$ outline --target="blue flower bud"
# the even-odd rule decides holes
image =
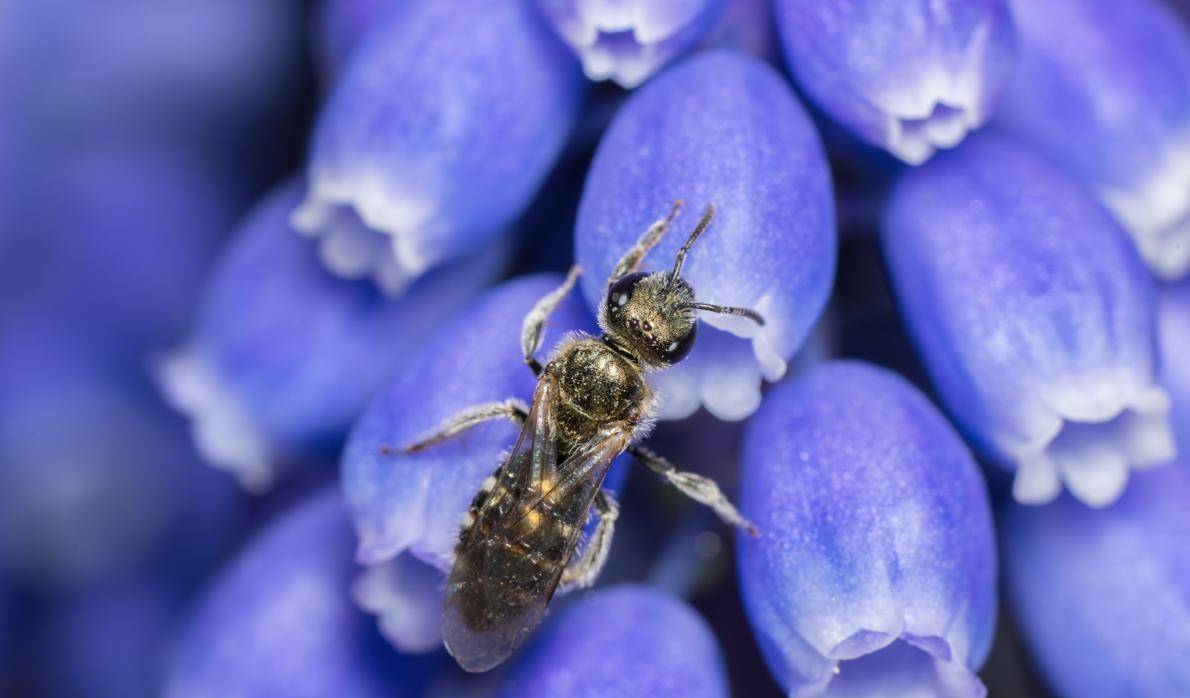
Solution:
[[[661,417],[670,420],[690,415],[702,404],[722,419],[742,419],[759,405],[761,377],[778,380],[824,307],[834,277],[836,246],[834,211],[830,178],[821,143],[806,113],[778,73],[756,59],[725,51],[712,51],[689,58],[632,95],[616,117],[601,142],[587,180],[576,225],[576,257],[586,272],[581,283],[587,302],[597,308],[615,264],[649,226],[666,215],[677,199],[686,203],[666,236],[644,261],[646,270],[670,269],[676,253],[708,204],[717,207],[711,227],[694,247],[682,272],[702,302],[753,308],[765,318],[763,327],[744,317],[701,313],[702,326],[690,357],[652,378],[662,397]]]
[[[638,86],[675,58],[694,47],[711,29],[723,8],[724,0],[599,0],[592,2],[581,0],[535,0],[554,29],[575,51],[581,59],[587,76],[593,80],[611,79],[628,89]]]
[[[647,696],[651,698],[715,698],[728,696],[727,678],[722,653],[706,621],[681,600],[648,587],[625,585],[587,594],[550,622],[517,659],[499,695],[525,698],[563,696],[578,698],[605,696]]]
[[[973,443],[1015,476],[1013,491],[1018,501],[1037,503],[1053,499],[1063,483],[1080,499],[1092,505],[1107,505],[1124,489],[1130,469],[1169,461],[1174,451],[1168,420],[1169,399],[1155,381],[1154,299],[1149,276],[1117,223],[1082,187],[1040,158],[1004,138],[984,135],[916,170],[907,171],[891,195],[883,232],[884,250],[901,311],[942,401]]]
[[[989,650],[996,618],[996,559],[991,516],[983,479],[962,440],[926,398],[898,375],[856,361],[822,364],[798,380],[776,386],[747,426],[743,451],[742,512],[760,528],[759,539],[740,538],[739,574],[746,610],[771,671],[791,695],[919,695],[982,696],[985,692],[975,673]]]
[[[354,426],[342,457],[342,484],[359,536],[358,560],[375,567],[362,577],[355,591],[362,606],[380,615],[382,629],[396,647],[409,651],[433,648],[441,620],[441,575],[435,570],[449,570],[461,518],[481,484],[499,466],[501,454],[511,446],[518,430],[511,422],[495,421],[479,425],[453,440],[415,454],[401,453],[401,448],[425,437],[465,407],[513,398],[530,401],[536,381],[524,363],[520,343],[521,321],[538,300],[562,282],[555,274],[519,278],[493,289],[441,329],[405,371],[376,398]],[[592,318],[575,294],[568,295],[549,320],[542,351],[548,351],[565,331],[589,327]]]
[[[248,220],[213,274],[188,344],[160,363],[157,374],[169,400],[192,418],[195,442],[208,460],[235,473],[244,486],[257,491],[269,487],[278,476],[284,460],[319,453],[336,445],[375,392],[421,346],[426,337],[492,277],[504,254],[497,249],[426,277],[399,300],[386,299],[369,284],[333,278],[318,262],[315,246],[294,232],[289,223],[290,214],[302,194],[300,184],[291,181],[272,194]]]
[[[358,697],[414,695],[421,667],[384,650],[366,618],[351,601],[349,587],[354,568],[351,557],[352,543],[349,522],[337,492],[326,490],[301,503],[259,534],[216,581],[183,634],[163,694],[169,698],[192,698],[238,696],[245,698],[348,696]]]
[[[1045,0],[1010,0],[1020,39],[1020,60],[996,112],[995,124],[1027,141],[1040,152],[1077,175],[1118,218],[1154,272],[1165,278],[1181,277],[1190,271],[1190,32],[1160,0]]]
[[[487,0],[410,0],[375,26],[353,57],[317,121],[309,166],[309,193],[294,215],[296,227],[320,238],[323,262],[336,274],[353,278],[370,276],[394,296],[428,270],[489,244],[525,208],[558,156],[576,118],[585,83],[575,60],[541,22],[528,0],[491,1]]]
[[[905,2],[901,0],[861,0],[850,2],[823,2],[819,0],[776,0],[776,19],[791,72],[816,105],[861,139],[885,149],[906,162],[920,164],[940,149],[953,147],[986,121],[1012,61],[1014,36],[1005,0],[943,0],[939,2]]]
[[[1001,536],[1009,602],[1034,659],[1056,694],[1070,696],[1190,696],[1190,607],[1186,602],[1190,581],[1190,548],[1186,537],[1190,527],[1190,467],[1181,464],[1137,475],[1128,490],[1115,504],[1103,510],[1091,510],[1067,496],[1046,507],[1010,506],[1001,519]]]

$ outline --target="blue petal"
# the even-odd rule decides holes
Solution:
[[[490,243],[524,209],[557,158],[576,118],[585,83],[575,61],[541,23],[528,1],[494,2],[487,0],[411,0],[368,33],[326,104],[316,126],[309,170],[310,192],[293,217],[298,228],[320,237],[323,262],[338,275],[354,278],[370,276],[394,295],[426,271]]]
[[[234,472],[248,489],[260,490],[269,487],[279,475],[281,459],[315,453],[342,438],[355,418],[382,384],[421,347],[426,337],[495,275],[504,255],[499,248],[428,276],[397,301],[386,299],[368,284],[334,278],[317,263],[315,246],[291,230],[288,217],[302,195],[300,184],[291,181],[272,194],[248,220],[214,273],[189,343],[160,364],[159,377],[170,401],[192,417],[195,440],[207,459]]]
[[[239,696],[245,698],[348,696],[358,697],[411,695],[423,666],[384,651],[365,617],[352,603],[349,590],[354,567],[351,559],[352,539],[349,523],[337,491],[323,491],[285,514],[256,537],[228,570],[217,580],[185,630],[167,682],[166,697],[175,698]],[[389,672],[379,670],[381,656]]]
[[[895,374],[857,362],[832,362],[813,369],[801,379],[775,387],[747,427],[743,452],[742,512],[761,529],[758,540],[740,536],[739,574],[747,613],[773,674],[794,695],[871,695],[874,687],[886,695],[983,696],[984,690],[974,673],[987,654],[994,629],[996,560],[991,517],[983,480],[963,442],[939,413],[916,389]]]
[[[1166,278],[1184,276],[1190,266],[1190,32],[1160,0],[1132,0],[1123,3],[1110,0],[1010,0],[1020,37],[1020,61],[997,109],[995,124],[1017,135],[1078,176],[1119,219],[1154,272]]]
[[[1190,467],[1182,464],[1137,475],[1126,493],[1108,509],[1091,510],[1067,496],[1047,507],[1010,506],[1000,521],[1009,599],[1034,659],[1059,696],[1190,696],[1190,608],[1187,604],[1187,591],[1190,587],[1190,547],[1185,536],[1190,529]]]
[[[919,165],[939,149],[952,147],[987,120],[1000,86],[1009,70],[1014,49],[1013,30],[1005,0],[946,0],[931,2],[905,2],[901,0],[858,0],[851,2],[823,2],[819,0],[776,0],[776,19],[789,64],[799,84],[820,108],[863,140],[884,148],[906,162]]]
[[[1190,354],[1190,280],[1160,289],[1158,308],[1158,330],[1160,353],[1162,358],[1161,381],[1171,397],[1170,418],[1179,453],[1183,456],[1190,455],[1190,361],[1185,360]]]
[[[1034,155],[1004,138],[984,135],[916,170],[908,171],[893,191],[884,226],[884,250],[901,310],[941,398],[970,438],[1015,476],[1014,493],[1018,501],[1045,502],[1057,495],[1062,482],[1087,504],[1103,505],[1115,499],[1125,486],[1130,469],[1169,461],[1174,451],[1167,418],[1169,399],[1155,381],[1154,295],[1146,271],[1114,219],[1078,184]]]
[[[656,378],[662,397],[661,417],[668,419],[686,417],[701,404],[727,420],[746,417],[758,406],[761,377],[778,380],[823,309],[833,281],[836,247],[834,213],[829,173],[820,142],[806,114],[778,73],[758,60],[725,51],[698,54],[670,70],[633,95],[620,111],[600,144],[586,184],[576,227],[576,257],[586,271],[582,281],[587,302],[597,307],[614,264],[648,226],[668,213],[676,199],[686,204],[669,234],[645,261],[653,269],[671,266],[674,255],[708,203],[717,206],[715,222],[693,251],[683,272],[702,301],[755,308],[767,319],[763,329],[740,317],[703,314],[704,325],[690,357]],[[751,339],[750,347],[736,337]]]
[[[359,560],[374,565],[408,550],[422,561],[446,570],[451,562],[459,522],[480,484],[499,465],[501,452],[510,446],[518,430],[509,422],[492,422],[475,427],[460,438],[414,455],[392,452],[427,435],[460,410],[477,404],[515,398],[530,401],[536,380],[524,363],[520,347],[521,320],[539,299],[562,282],[556,275],[539,275],[515,279],[488,292],[436,334],[414,362],[376,398],[354,426],[342,458],[342,482],[359,535]],[[572,293],[551,317],[543,346],[549,349],[563,332],[591,325],[590,315]]]
[[[720,649],[707,623],[691,608],[676,598],[642,586],[619,586],[586,595],[551,621],[518,659],[499,695],[510,697],[597,697],[704,698],[728,696],[726,671]]]
[[[629,89],[641,84],[672,60],[695,46],[710,30],[723,8],[724,0],[598,0],[594,2],[579,0],[535,0],[555,30],[581,58],[586,75],[593,80],[611,79]]]

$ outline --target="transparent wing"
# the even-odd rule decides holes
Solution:
[[[536,437],[553,432],[549,419],[534,422],[533,412],[549,415],[550,406],[538,403],[549,398],[549,389],[539,386],[529,420],[491,490],[477,498],[474,521],[463,534],[448,582],[443,627],[445,645],[464,669],[482,672],[503,662],[539,623],[556,588],[564,568],[576,549],[594,497],[613,459],[628,446],[632,429],[620,424],[609,425],[561,464],[557,464],[555,443]],[[538,444],[528,450],[521,442]]]

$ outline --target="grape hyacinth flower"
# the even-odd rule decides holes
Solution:
[[[1056,694],[1074,696],[1176,696],[1190,693],[1190,607],[1186,602],[1190,581],[1190,549],[1186,537],[1190,527],[1190,467],[1183,463],[1139,475],[1118,502],[1103,510],[1090,510],[1067,496],[1047,507],[1010,506],[1000,519],[1008,595],[1027,644],[1042,673]]]
[[[477,426],[456,439],[415,454],[400,453],[401,446],[416,442],[463,408],[513,398],[530,401],[536,381],[523,360],[520,342],[521,321],[536,302],[562,282],[555,274],[517,278],[490,291],[441,329],[407,369],[374,400],[354,427],[342,457],[342,483],[359,538],[358,560],[371,568],[361,578],[355,592],[362,606],[379,615],[383,630],[397,649],[422,652],[439,645],[442,604],[442,572],[450,568],[460,520],[480,485],[499,465],[501,453],[511,446],[518,430],[511,422],[495,421]],[[543,347],[551,348],[564,331],[589,328],[594,322],[576,295],[570,294],[549,319]]]
[[[1190,363],[1185,357],[1190,356],[1190,280],[1160,289],[1158,307],[1158,331],[1160,354],[1163,358],[1160,380],[1171,396],[1171,424],[1180,455],[1186,460],[1185,456],[1190,455]]]
[[[1012,493],[1019,502],[1041,503],[1055,498],[1063,482],[1080,500],[1098,507],[1114,501],[1126,485],[1129,470],[1167,462],[1175,453],[1168,422],[1169,398],[1155,380],[1154,292],[1146,271],[1118,224],[1080,185],[1036,155],[1001,136],[982,135],[918,169],[906,172],[892,193],[884,223],[884,251],[901,312],[942,400],[970,440],[1015,476]]]
[[[758,540],[739,536],[739,576],[747,614],[772,673],[792,696],[911,695],[984,696],[984,689],[975,674],[990,648],[996,618],[996,558],[991,515],[982,477],[962,440],[926,398],[898,375],[856,361],[822,364],[795,381],[777,386],[748,423],[743,450],[742,512],[761,529]]]
[[[319,238],[322,261],[336,274],[350,278],[373,277],[384,291],[396,296],[426,271],[488,245],[522,212],[557,158],[576,119],[585,84],[577,63],[543,24],[528,0],[456,0],[409,0],[376,25],[354,55],[317,120],[308,170],[309,193],[294,214],[295,227]]]
[[[642,696],[653,698],[725,698],[728,694],[726,671],[718,643],[704,620],[681,600],[648,587],[627,585],[589,593],[553,618],[518,658],[499,694],[508,698]]]
[[[1024,140],[1077,175],[1118,218],[1155,274],[1170,280],[1190,272],[1190,32],[1160,0],[1045,0],[1010,0],[1020,37],[1020,60],[998,106],[994,124]]]
[[[596,81],[610,79],[628,89],[638,86],[675,58],[689,50],[704,38],[722,12],[726,0],[671,0],[664,2],[648,0],[536,0],[538,6],[556,32],[580,57],[587,77]]]
[[[259,492],[273,485],[285,460],[312,455],[337,445],[374,393],[421,346],[423,339],[497,274],[505,253],[498,248],[425,277],[401,299],[387,299],[368,283],[334,278],[318,263],[315,245],[290,228],[290,215],[302,195],[301,183],[290,181],[271,194],[249,218],[210,279],[192,334],[186,345],[159,363],[157,376],[170,403],[191,417],[195,441],[207,460],[234,473],[246,488]]]
[[[847,2],[822,2],[818,0],[776,0],[776,21],[791,72],[816,105],[862,140],[885,149],[907,163],[921,164],[938,150],[953,147],[987,120],[1012,60],[1015,39],[1005,0],[945,0],[930,2],[905,2],[901,0],[855,0]]]
[[[704,313],[702,327],[689,358],[653,378],[660,393],[662,419],[687,417],[701,405],[723,419],[743,419],[759,405],[761,379],[779,380],[825,306],[835,273],[836,235],[830,175],[819,138],[805,112],[777,71],[756,59],[727,51],[710,51],[685,60],[638,91],[622,107],[600,143],[586,183],[576,225],[576,258],[585,271],[581,286],[588,304],[597,308],[617,259],[651,223],[665,216],[678,199],[686,202],[668,234],[645,259],[645,268],[666,268],[707,205],[716,206],[716,218],[691,253],[683,271],[701,301],[756,309],[766,319],[763,327],[743,317]]]
[[[322,490],[285,513],[256,537],[214,584],[184,632],[167,681],[166,698],[194,698],[236,696],[245,698],[351,696],[360,698],[415,695],[419,668],[386,651],[365,617],[351,601],[349,589],[354,567],[351,557],[352,543],[349,522],[337,490]]]

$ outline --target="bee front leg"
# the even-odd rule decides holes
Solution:
[[[670,461],[639,444],[628,448],[635,458],[681,492],[692,499],[711,508],[726,524],[742,528],[755,538],[758,534],[756,527],[740,514],[736,507],[724,495],[715,481],[695,473],[679,471]]]
[[[495,419],[507,419],[518,425],[523,424],[528,414],[528,409],[524,402],[513,398],[501,402],[485,403],[462,410],[444,422],[436,432],[402,449],[405,453],[414,453],[424,450],[448,440],[481,423]]]
[[[581,267],[573,266],[568,273],[562,285],[539,300],[526,316],[523,321],[521,339],[522,348],[525,362],[537,376],[542,373],[542,367],[535,353],[540,349],[543,339],[544,324],[561,301],[573,288],[581,272]]]
[[[563,591],[578,588],[584,588],[592,586],[598,577],[607,560],[617,518],[619,514],[618,504],[607,490],[601,490],[596,496],[594,504],[598,518],[595,531],[583,550],[581,557],[566,568],[563,572],[560,584]]]

